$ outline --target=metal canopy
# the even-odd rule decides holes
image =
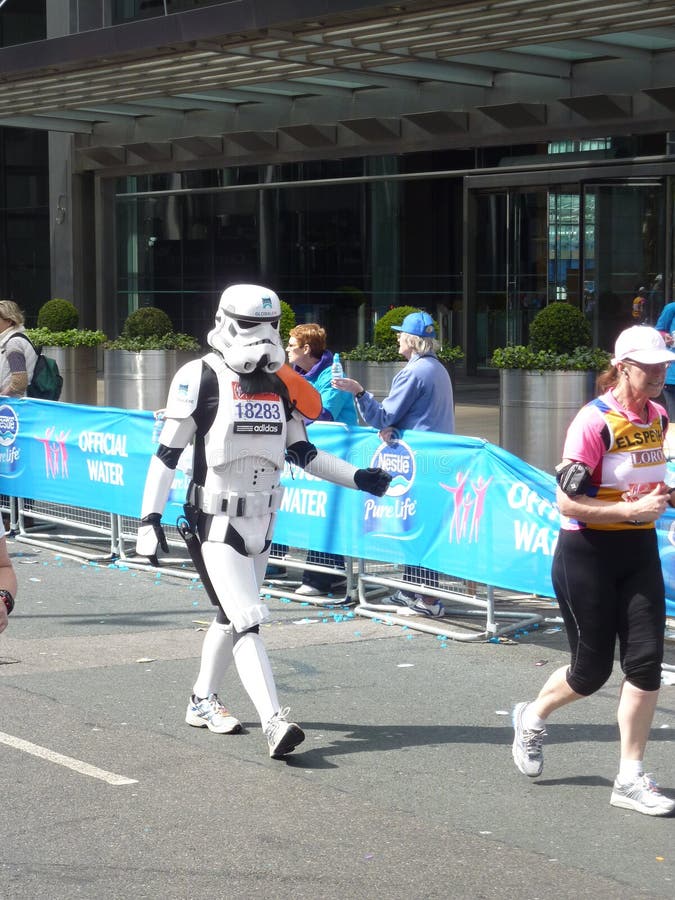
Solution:
[[[0,50],[0,125],[76,133],[81,168],[152,164],[165,168],[179,160],[205,160],[210,149],[235,159],[315,156],[319,152],[393,152],[426,147],[518,142],[567,135],[670,128],[675,88],[675,4],[670,0],[602,0],[594,6],[583,0],[486,0],[482,2],[404,2],[394,6],[340,2],[321,4],[322,10],[335,10],[315,19],[280,21],[276,3],[263,14],[258,3],[227,4]]]

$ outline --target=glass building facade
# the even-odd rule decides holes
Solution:
[[[674,143],[661,118],[639,130],[627,119],[616,132],[595,123],[585,139],[558,125],[559,103],[543,92],[539,99],[547,115],[502,97],[502,115],[532,115],[531,142],[517,143],[518,128],[508,127],[484,140],[485,108],[467,93],[464,112],[416,108],[419,85],[402,100],[385,75],[364,91],[365,71],[349,79],[341,67],[293,82],[283,66],[300,66],[292,41],[277,74],[261,74],[260,67],[276,64],[280,52],[249,23],[248,43],[262,42],[252,63],[248,44],[229,60],[241,74],[226,91],[219,88],[231,73],[218,69],[224,54],[209,45],[175,47],[178,32],[219,23],[223,45],[240,43],[240,35],[229,34],[230,4],[207,0],[53,0],[48,18],[45,0],[5,3],[0,20],[0,46],[43,40],[48,26],[56,44],[70,34],[92,49],[96,35],[112,60],[124,35],[129,39],[125,87],[102,83],[108,99],[85,93],[86,77],[70,85],[76,100],[43,113],[62,118],[61,133],[19,127],[0,129],[0,292],[25,307],[31,325],[41,304],[57,289],[76,301],[83,321],[116,337],[131,310],[153,304],[168,312],[176,329],[204,339],[223,288],[237,281],[267,282],[291,305],[299,322],[318,320],[328,329],[332,345],[346,349],[372,338],[374,323],[392,305],[409,305],[430,310],[439,323],[443,342],[463,345],[468,373],[487,371],[495,347],[527,341],[531,318],[547,303],[564,299],[584,309],[598,344],[607,346],[630,319],[632,298],[640,286],[647,288],[651,320],[672,295]],[[198,91],[189,80],[176,87],[174,58],[153,61],[160,31],[196,78],[210,78]],[[310,107],[326,124],[294,109],[328,86],[323,108]],[[429,120],[428,145],[409,129]],[[349,130],[352,103],[368,112]],[[82,52],[82,73],[98,58],[91,49]],[[387,91],[394,106],[378,108],[373,98]],[[74,64],[66,52],[62,65],[65,78]],[[328,34],[321,53],[335,52]],[[147,96],[147,78],[161,86]],[[659,102],[675,104],[664,87]],[[251,151],[242,135],[257,139]],[[302,134],[291,146],[293,127]],[[596,95],[585,99],[595,109]]]
[[[599,344],[609,343],[617,329],[629,323],[633,296],[640,285],[649,286],[652,318],[662,305],[666,249],[667,178],[572,180],[558,184],[518,185],[519,176],[500,176],[500,187],[466,189],[472,177],[457,168],[464,161],[461,154],[441,153],[290,165],[249,167],[118,178],[115,183],[116,263],[115,324],[120,329],[127,314],[138,306],[155,305],[167,310],[177,328],[202,337],[209,328],[219,294],[226,285],[239,281],[270,283],[293,308],[299,321],[322,321],[336,346],[349,347],[370,339],[375,320],[393,304],[427,308],[439,320],[443,342],[457,344],[470,334],[472,368],[485,369],[496,346],[527,342],[530,322],[539,309],[551,301],[566,300],[584,309]],[[538,158],[554,159],[562,152],[614,154],[620,149],[608,138],[601,148],[547,147],[500,148],[501,159]],[[495,149],[485,157],[485,169],[494,172]]]
[[[449,311],[461,308],[461,187],[451,181],[419,183],[381,180],[385,171],[396,167],[397,160],[357,159],[345,162],[198,172],[152,177],[119,179],[116,191],[117,298],[118,324],[138,305],[155,305],[164,308],[181,329],[200,335],[210,324],[220,291],[229,283],[253,280],[271,284],[293,308],[299,321],[320,320],[340,347],[370,338],[373,320],[390,306],[402,303]],[[445,334],[452,323],[446,315]],[[375,181],[365,173],[376,171]]]
[[[188,11],[200,7],[214,5],[222,0],[112,0],[112,16],[113,24],[118,24],[130,21],[181,12]]]
[[[40,305],[50,298],[50,250],[48,208],[49,184],[48,155],[48,136],[46,132],[16,128],[0,128],[0,297],[15,300],[25,311],[30,325]],[[23,0],[19,4],[7,3],[0,15],[0,47],[44,39],[46,35],[46,0]]]

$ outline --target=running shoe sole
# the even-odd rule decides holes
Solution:
[[[662,797],[666,805],[662,805],[648,806],[640,804],[638,801],[620,794],[613,792],[610,801],[610,805],[614,807],[626,809],[647,815],[657,817],[671,817],[675,811],[670,798]]]
[[[304,741],[305,735],[301,728],[295,724],[291,723],[282,737],[273,750],[270,745],[270,757],[275,759],[280,758],[290,753],[300,744]]]
[[[212,733],[225,734],[234,734],[242,732],[242,726],[240,722],[233,717],[228,717],[232,719],[232,725],[225,727],[216,727],[202,717],[187,711],[185,720],[188,725],[198,728],[208,728]]]

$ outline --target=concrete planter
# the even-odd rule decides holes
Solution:
[[[561,459],[567,428],[579,409],[595,396],[595,385],[597,373],[580,371],[531,371],[515,369],[501,369],[500,374],[500,446],[534,466],[552,474],[555,466]]]
[[[175,372],[184,364],[201,356],[196,352],[173,350],[145,350],[136,352],[125,350],[104,350],[104,405],[126,409],[158,410],[165,406],[169,387]]]
[[[367,390],[374,395],[378,401],[382,401],[389,393],[391,383],[396,373],[406,365],[406,361],[396,362],[375,362],[356,360],[344,360],[343,364],[346,376],[357,381]]]
[[[64,380],[59,401],[85,405],[97,405],[97,347],[87,346],[62,347],[44,345],[43,354],[54,359]]]

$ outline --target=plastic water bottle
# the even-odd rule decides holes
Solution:
[[[342,364],[340,358],[339,353],[335,353],[333,359],[331,372],[332,380],[344,378],[344,372]]]
[[[154,420],[151,440],[152,444],[158,444],[160,435],[164,424],[164,413],[162,409],[154,413]]]

